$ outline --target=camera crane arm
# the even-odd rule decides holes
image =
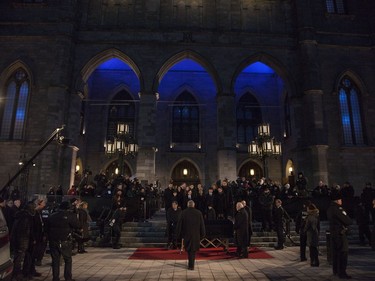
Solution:
[[[1,188],[0,193],[1,194],[3,194],[4,190],[9,186],[10,186],[13,181],[24,171],[32,164],[34,159],[54,140],[55,140],[57,136],[59,139],[59,135],[62,130],[64,130],[65,126],[66,125],[62,125],[61,128],[56,128],[55,130],[49,137],[42,145],[36,153],[23,165],[22,166],[13,177],[9,179],[7,183]]]

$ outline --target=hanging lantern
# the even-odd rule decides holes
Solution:
[[[121,135],[125,134],[128,134],[129,132],[129,125],[121,122],[120,121],[117,125],[117,134]]]
[[[262,137],[266,136],[270,136],[270,127],[268,123],[263,123],[258,126],[258,135]]]
[[[259,149],[258,144],[254,141],[252,141],[249,145],[248,147],[248,151],[250,155],[258,155],[259,153]]]

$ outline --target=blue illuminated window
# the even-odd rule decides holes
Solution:
[[[327,12],[331,14],[346,14],[346,5],[345,0],[326,0],[326,2]]]
[[[361,111],[360,106],[359,99],[358,95],[359,91],[348,77],[344,77],[341,81],[339,88],[339,99],[341,115],[341,119],[343,132],[344,144],[349,145],[364,145],[364,137],[362,125]]]
[[[195,99],[191,93],[185,91],[177,97],[173,106],[172,121],[172,142],[177,143],[199,143],[200,141],[199,111],[199,107]]]
[[[26,115],[30,85],[29,87],[30,82],[28,76],[24,70],[18,69],[11,77],[7,82],[6,87],[5,96],[1,97],[0,110],[0,125],[1,123],[0,132],[0,139],[5,140],[19,140],[23,138],[24,127],[26,118]]]
[[[257,135],[257,129],[258,125],[262,122],[262,115],[260,105],[256,99],[251,93],[247,92],[240,99],[237,106],[237,142],[243,144],[247,144],[254,140]]]
[[[108,140],[113,140],[117,133],[117,125],[119,122],[127,124],[129,127],[129,133],[135,138],[135,118],[136,112],[135,103],[131,95],[127,91],[123,90],[115,95],[111,102],[109,106],[108,114],[107,137]]]

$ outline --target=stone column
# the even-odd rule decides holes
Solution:
[[[156,129],[155,131],[156,121],[156,95],[152,93],[141,93],[138,119],[137,138],[139,149],[138,153],[136,157],[136,177],[142,180],[147,180],[152,183],[155,179],[154,158],[154,151],[156,135]]]
[[[237,175],[237,169],[236,160],[237,156],[236,149],[236,138],[237,130],[235,114],[235,96],[232,94],[225,94],[217,96],[217,105],[218,115],[217,119],[218,133],[217,139],[218,143],[217,160],[218,170],[218,178],[222,179],[225,178],[232,179],[236,179]]]

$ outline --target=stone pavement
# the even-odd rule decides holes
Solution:
[[[269,248],[262,248],[274,257],[273,259],[243,259],[216,261],[197,261],[194,272],[186,269],[187,261],[161,260],[128,260],[129,256],[133,253],[135,249],[126,248],[118,250],[114,250],[110,248],[96,248],[90,247],[87,254],[78,254],[73,257],[73,278],[77,281],[98,281],[153,280],[206,280],[230,281],[241,280],[340,280],[332,275],[331,267],[328,265],[325,254],[325,250],[321,248],[323,254],[320,258],[321,267],[310,267],[309,262],[299,262],[299,247],[289,247],[279,251]],[[375,280],[375,252],[368,247],[350,246],[348,272],[355,280]],[[48,264],[52,260],[46,255],[42,266],[36,268],[43,276],[32,280],[51,280],[52,273]],[[61,267],[61,276],[64,271]]]

